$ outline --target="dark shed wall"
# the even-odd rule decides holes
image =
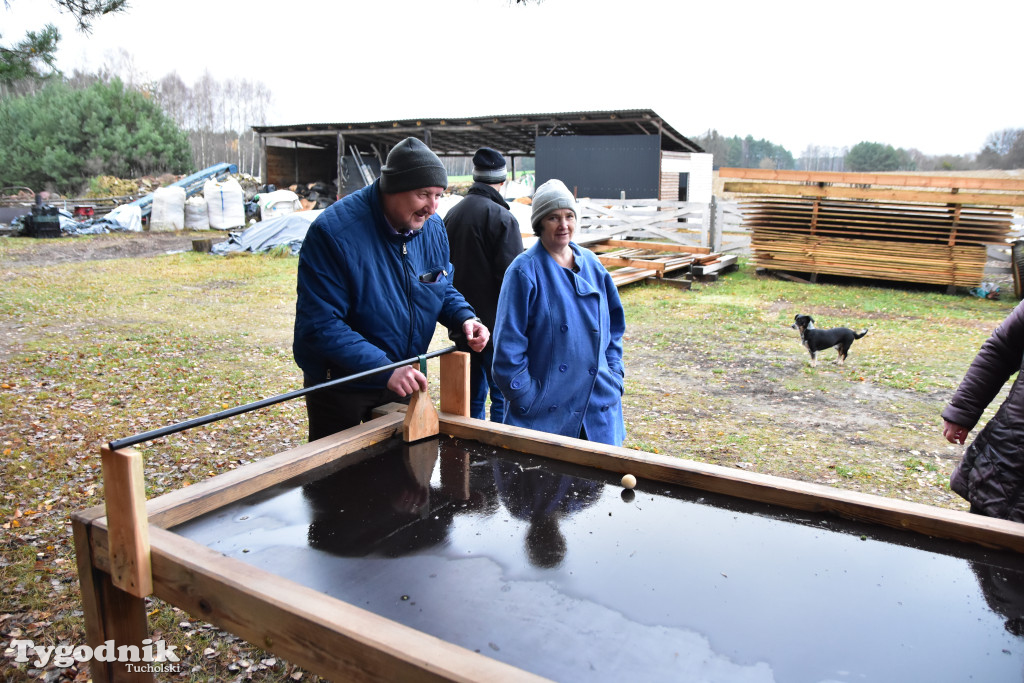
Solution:
[[[304,184],[321,181],[335,183],[337,178],[337,159],[335,149],[297,148],[266,146],[266,159],[267,167],[265,183],[276,185],[280,190],[297,183]]]
[[[552,178],[559,178],[580,197],[618,198],[623,190],[627,198],[658,198],[660,174],[660,138],[654,135],[615,135],[611,136],[554,136],[538,137],[536,141],[536,180],[538,185]]]

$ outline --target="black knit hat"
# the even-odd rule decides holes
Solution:
[[[382,192],[392,194],[427,187],[436,187],[447,188],[448,183],[446,170],[439,158],[418,138],[408,137],[393,147],[381,169],[380,186]]]
[[[487,147],[479,148],[473,158],[474,171],[473,176],[474,181],[490,184],[504,183],[507,178],[506,164],[501,154],[495,150]]]

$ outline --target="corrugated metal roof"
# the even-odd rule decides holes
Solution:
[[[437,154],[444,156],[470,156],[481,146],[491,147],[508,156],[534,155],[535,138],[550,135],[660,135],[662,151],[703,152],[701,147],[681,134],[651,109],[593,111],[388,120],[369,122],[317,123],[252,127],[259,134],[317,146],[334,147],[337,134],[344,137],[346,152],[353,146],[364,152],[377,151],[383,156],[386,151],[406,137],[414,136],[424,140]]]

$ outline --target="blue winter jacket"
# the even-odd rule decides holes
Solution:
[[[505,275],[499,299],[494,336],[493,376],[508,402],[504,423],[572,437],[578,437],[583,426],[588,440],[621,446],[625,433],[621,402],[623,387],[622,338],[625,328],[624,312],[615,285],[606,269],[590,251],[570,242],[580,273],[575,273],[558,265],[539,241],[514,260]]]
[[[303,371],[308,385],[368,370],[425,353],[439,323],[453,329],[475,314],[453,285],[447,233],[439,216],[431,215],[422,228],[405,237],[391,230],[383,214],[378,181],[329,206],[311,225],[302,244],[299,257],[293,351],[296,362]],[[386,371],[343,386],[351,388],[384,388],[391,373]]]

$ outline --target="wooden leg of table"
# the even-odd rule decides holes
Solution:
[[[106,573],[96,569],[93,563],[89,523],[85,518],[73,517],[72,523],[86,632],[86,644],[95,650],[110,640],[115,650],[118,645],[134,645],[142,650],[143,641],[148,638],[148,627],[145,600],[117,588]],[[94,658],[88,663],[91,679],[97,683],[144,682],[149,683],[154,680],[153,672],[129,670],[127,663],[103,662]]]
[[[469,417],[470,413],[470,358],[467,352],[454,352],[440,356],[440,408],[442,412]]]

